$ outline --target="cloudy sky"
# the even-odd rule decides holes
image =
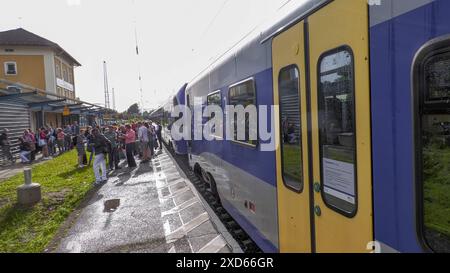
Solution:
[[[141,103],[138,73],[140,67],[142,78],[144,109],[152,109],[156,107],[204,68],[216,57],[228,49],[256,26],[300,4],[303,0],[142,0],[15,0],[2,3],[2,19],[0,23],[0,31],[22,27],[57,43],[78,60],[83,66],[76,69],[75,76],[77,95],[83,100],[95,103],[104,103],[103,60],[108,63],[109,86],[116,89],[116,108],[120,111],[126,110],[128,106],[136,102]],[[137,28],[140,56],[136,57],[135,42],[135,27]]]

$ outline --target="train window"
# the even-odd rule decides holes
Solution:
[[[450,253],[450,146],[450,47],[445,50],[438,51],[432,50],[420,63],[420,72],[416,73],[419,102],[418,133],[420,137],[417,139],[419,158],[418,164],[419,180],[421,199],[422,220],[421,224],[422,234],[427,244],[433,251]]]
[[[191,107],[190,96],[189,94],[186,94],[186,104],[188,109],[189,107],[189,111]],[[191,140],[187,140],[187,144],[188,148],[191,148],[192,146],[192,142]],[[192,139],[192,135],[190,137],[190,139]],[[192,132],[191,130],[191,135],[192,133]],[[184,126],[183,129],[184,131]]]
[[[449,53],[445,54],[441,54],[428,59],[425,65],[425,83],[427,86],[425,90],[427,97],[427,101],[441,101],[446,100],[447,102],[450,98],[450,60]]]
[[[221,107],[222,107],[222,99],[220,91],[215,91],[217,92],[212,93],[207,96],[207,104],[208,106],[215,105]],[[210,129],[214,136],[216,132],[216,128],[214,127]],[[207,122],[214,118],[215,117],[215,113],[212,113],[211,118],[207,120]]]
[[[297,66],[289,66],[281,70],[279,76],[279,91],[280,113],[281,135],[281,145],[282,163],[283,181],[287,187],[299,192],[303,190],[302,146],[301,127],[299,77],[299,72]]]
[[[209,95],[208,94],[207,100],[207,104],[210,105],[214,105],[221,106],[221,96],[220,91],[218,91],[213,93]]]
[[[229,105],[230,105],[235,107],[241,105],[245,108],[252,105],[256,107],[256,93],[254,81],[255,80],[251,79],[233,86],[229,90]],[[238,114],[234,112],[234,116],[232,120],[232,126],[234,126],[234,132],[233,141],[248,145],[255,147],[257,144],[257,140],[249,138],[254,132],[250,132],[250,130],[255,130],[257,133],[257,126],[251,126],[250,121],[250,114],[248,113],[245,114],[245,118],[241,120],[238,120]],[[244,123],[245,129],[245,139],[238,139],[238,123]],[[255,123],[251,125],[256,125]]]
[[[353,54],[350,48],[346,47],[342,47],[325,53],[319,60],[319,124],[320,128],[319,132],[322,186],[322,197],[327,206],[336,211],[348,217],[353,217],[357,211],[356,166],[356,145],[355,122],[355,102]]]

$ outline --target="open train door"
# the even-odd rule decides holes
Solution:
[[[317,252],[369,252],[373,239],[371,148],[370,89],[369,78],[369,59],[368,2],[364,0],[347,0],[332,2],[308,17],[308,32],[311,91],[311,111],[313,159],[315,248]]]

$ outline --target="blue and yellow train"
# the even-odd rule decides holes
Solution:
[[[280,106],[266,114],[276,122],[263,125],[272,128],[278,144],[276,151],[268,152],[260,148],[266,141],[226,140],[217,138],[213,141],[200,140],[182,141],[178,153],[188,154],[191,167],[199,173],[217,195],[225,208],[265,252],[371,252],[375,250],[383,252],[450,252],[450,16],[450,0],[310,0],[267,28],[246,39],[180,91],[169,104],[182,103],[190,107],[200,99],[206,105],[255,105]]]

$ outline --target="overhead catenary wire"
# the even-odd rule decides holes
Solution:
[[[288,0],[282,4],[278,9],[278,12],[280,10],[290,3],[292,0]]]
[[[142,112],[144,108],[143,87],[143,80],[141,68],[140,59],[139,39],[138,38],[138,29],[136,12],[135,5],[135,0],[132,0],[134,16],[134,26],[135,42],[135,46],[137,62],[138,75],[139,87],[139,94],[140,106],[140,108]]]
[[[245,35],[238,41],[234,44],[227,50],[223,53],[221,54],[211,62],[210,63],[209,65],[200,72],[193,77],[190,82],[192,82],[198,77],[211,67],[214,64],[219,60],[222,58],[232,50],[238,45],[252,34],[257,28],[258,30],[259,25],[258,25],[255,27],[249,32]]]
[[[195,51],[199,44],[201,44],[205,37],[208,33],[211,28],[214,24],[219,16],[223,11],[225,7],[230,0],[225,0],[220,7],[210,22],[209,22],[200,36],[197,40],[197,43],[193,46],[192,51]]]
[[[251,30],[235,43],[231,46],[224,52],[217,57],[212,60],[207,66],[193,77],[190,82],[192,82],[206,71],[213,65],[218,61],[228,54],[228,53],[234,49],[240,44],[257,30],[264,22],[267,18],[265,18],[258,23],[257,23],[255,27],[251,29]],[[229,1],[230,0],[226,0],[219,10],[218,12],[206,29],[209,30],[209,29],[223,10],[225,6]],[[278,12],[290,3],[293,0],[288,0],[282,4],[277,10],[277,12]]]
[[[213,18],[210,22],[206,27],[201,36],[200,35],[200,39],[201,41],[204,37],[209,31],[214,24],[217,19],[219,16],[223,11],[226,5],[230,0],[225,0],[222,4],[221,6]]]

